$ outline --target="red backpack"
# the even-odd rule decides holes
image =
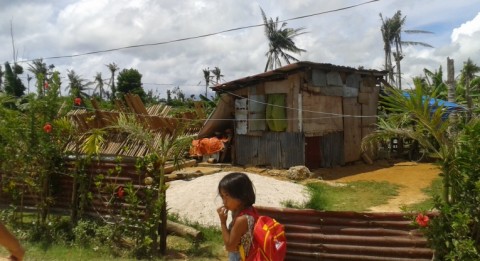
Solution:
[[[284,226],[271,217],[265,216],[258,216],[255,209],[246,211],[242,213],[252,215],[256,221],[253,230],[253,245],[245,260],[249,261],[282,261],[285,259],[287,243],[285,235]]]

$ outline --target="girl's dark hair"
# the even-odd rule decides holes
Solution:
[[[219,183],[218,188],[218,194],[222,190],[229,194],[233,198],[240,200],[244,203],[246,207],[251,206],[255,203],[256,198],[252,182],[246,174],[239,172],[232,172],[223,177]]]

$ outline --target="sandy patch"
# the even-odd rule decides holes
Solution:
[[[218,184],[222,177],[230,172],[222,172],[200,177],[188,181],[182,180],[178,180],[170,182],[170,186],[167,190],[167,207],[170,213],[176,213],[182,218],[208,226],[219,226],[218,216],[216,210],[222,203],[221,199],[218,195],[217,190]],[[309,198],[305,186],[288,181],[279,180],[275,178],[260,175],[251,173],[247,173],[255,186],[256,194],[256,205],[274,207],[282,207],[282,203],[289,200],[300,203],[306,202]]]

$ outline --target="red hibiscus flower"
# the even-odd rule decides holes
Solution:
[[[82,101],[81,98],[78,97],[74,99],[74,104],[78,106],[80,106]]]
[[[119,186],[117,190],[117,193],[116,193],[118,197],[118,198],[122,199],[123,198],[125,193],[124,188],[123,186]]]
[[[52,125],[50,123],[46,123],[43,128],[44,132],[49,133],[52,131]]]
[[[44,84],[44,88],[47,89],[49,88],[49,84],[48,81],[45,81]]]
[[[424,227],[428,226],[429,218],[427,215],[422,215],[424,214],[419,213],[416,218],[416,222],[420,227]]]

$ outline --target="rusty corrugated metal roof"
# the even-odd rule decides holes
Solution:
[[[283,79],[293,72],[300,71],[312,68],[333,71],[351,72],[355,72],[366,75],[383,76],[388,73],[385,71],[374,70],[364,69],[357,69],[350,67],[344,66],[340,66],[327,63],[316,63],[307,61],[303,61],[284,66],[271,71],[269,71],[251,76],[249,76],[218,85],[210,88],[215,91],[230,90],[238,89],[250,86],[255,84],[261,82],[269,80],[279,80]]]

